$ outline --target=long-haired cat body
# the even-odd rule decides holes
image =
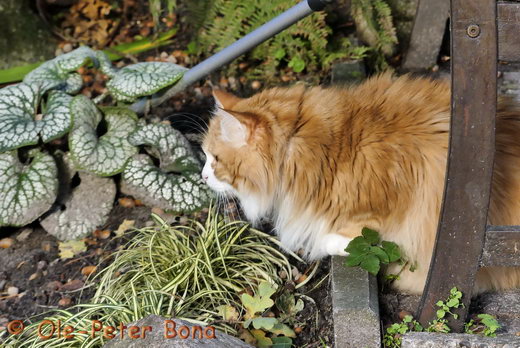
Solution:
[[[293,251],[303,249],[307,258],[312,260],[328,255],[345,255],[345,248],[351,239],[359,235],[364,226],[380,232],[382,239],[397,243],[409,262],[417,267],[413,273],[407,266],[393,285],[399,290],[411,293],[422,293],[434,245],[445,177],[450,111],[450,88],[447,82],[406,76],[395,78],[385,74],[367,80],[359,86],[347,88],[332,87],[326,88],[298,85],[288,88],[273,88],[243,99],[221,91],[214,91],[217,107],[204,140],[203,149],[207,157],[202,175],[210,187],[221,194],[237,197],[247,218],[254,223],[263,218],[270,218],[284,247]],[[488,223],[496,225],[520,225],[520,109],[510,99],[500,99],[497,115],[496,153]],[[489,267],[479,270],[475,291],[520,287],[520,268]],[[397,265],[388,268],[388,273],[397,273],[401,267]]]

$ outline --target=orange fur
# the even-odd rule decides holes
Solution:
[[[360,234],[362,227],[366,226],[379,231],[383,239],[399,244],[407,258],[418,267],[413,273],[406,269],[395,284],[398,289],[419,294],[423,289],[434,244],[445,176],[450,110],[450,91],[448,82],[406,76],[394,78],[386,74],[368,80],[356,87],[347,88],[295,87],[268,89],[249,98],[241,99],[217,92],[223,108],[247,128],[245,145],[238,146],[222,140],[219,112],[211,121],[202,149],[218,158],[212,165],[216,178],[231,185],[241,198],[251,196],[258,207],[258,214],[251,214],[251,219],[267,216],[274,220],[279,230],[298,220],[300,227],[305,222],[322,230],[352,238]],[[497,120],[497,147],[489,222],[498,225],[520,225],[520,108],[510,100],[500,100]],[[477,291],[520,287],[520,268],[481,268],[477,278]],[[284,236],[288,240],[297,240],[298,228],[293,228],[290,236]],[[319,236],[305,244],[310,249],[321,240]],[[395,273],[397,267],[390,267],[388,272]]]

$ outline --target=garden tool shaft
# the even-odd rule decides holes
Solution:
[[[131,109],[138,113],[143,113],[147,108],[157,106],[177,93],[223,66],[282,31],[296,22],[316,11],[323,10],[326,4],[332,3],[334,0],[304,0],[253,31],[217,53],[185,72],[181,80],[167,90],[154,96],[150,99],[144,98],[139,100],[132,105]]]

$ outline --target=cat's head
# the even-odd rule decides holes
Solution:
[[[272,190],[276,163],[278,145],[273,136],[272,112],[266,107],[266,102],[262,94],[247,98],[240,98],[228,93],[218,90],[213,93],[215,98],[216,106],[213,117],[210,121],[208,130],[203,142],[202,148],[206,156],[206,161],[201,175],[210,188],[219,193],[226,195],[230,195],[258,193],[266,194]]]

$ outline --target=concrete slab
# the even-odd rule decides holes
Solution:
[[[412,333],[403,335],[401,348],[520,348],[520,337],[512,335],[507,335],[494,338],[486,337],[478,335],[466,334],[452,334],[430,333]]]
[[[342,348],[373,348],[381,346],[381,330],[380,326],[377,282],[376,278],[360,268],[345,267],[344,263],[345,257],[335,256],[331,260],[332,296],[335,346]]]

